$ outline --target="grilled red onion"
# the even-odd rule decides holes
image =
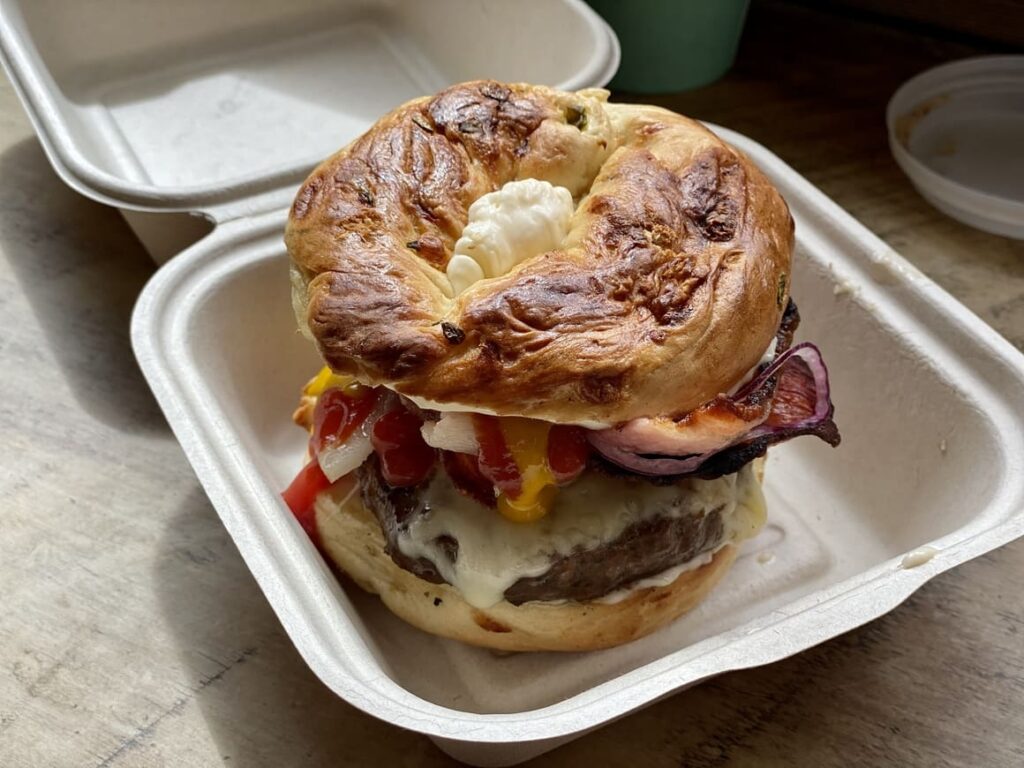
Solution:
[[[652,451],[646,453],[638,442],[643,432],[636,429],[612,428],[588,433],[588,439],[599,453],[613,463],[640,474],[655,475],[678,475],[694,473],[709,459],[727,449],[751,444],[760,440],[759,448],[803,434],[814,433],[833,445],[838,443],[838,434],[831,420],[833,409],[830,399],[827,369],[817,346],[805,342],[786,351],[729,399],[741,413],[743,404],[771,395],[771,406],[766,415],[760,413],[753,417],[749,430],[728,442],[700,453],[687,452],[686,447],[693,444],[692,439],[683,432],[673,434],[673,426],[661,429],[651,442]],[[681,448],[678,454],[666,454],[664,449],[674,443]],[[647,428],[656,429],[656,422],[648,420]]]

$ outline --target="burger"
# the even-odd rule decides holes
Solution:
[[[407,622],[429,633],[504,651],[576,651],[611,647],[647,635],[696,605],[727,572],[740,544],[764,525],[763,458],[769,446],[805,434],[838,445],[825,363],[814,344],[793,342],[800,315],[790,295],[794,224],[784,199],[753,162],[699,123],[656,106],[609,104],[605,90],[566,92],[533,85],[481,81],[461,84],[400,106],[314,170],[295,196],[286,230],[293,302],[300,330],[315,344],[326,366],[304,387],[294,420],[310,433],[308,462],[282,496],[329,562]]]

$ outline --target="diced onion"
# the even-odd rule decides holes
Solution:
[[[351,436],[344,442],[322,450],[317,456],[318,462],[325,476],[333,483],[343,476],[355,470],[364,463],[373,451],[370,438],[358,432]]]
[[[371,437],[372,429],[381,416],[394,406],[395,400],[391,394],[383,394],[378,397],[376,406],[359,427],[343,443],[331,445],[321,450],[316,457],[321,469],[332,483],[341,477],[358,469],[369,457],[373,452]]]
[[[437,422],[425,422],[421,428],[421,432],[426,443],[432,447],[453,452],[477,455],[479,451],[479,446],[475,434],[472,416],[465,413],[452,412],[443,414]]]

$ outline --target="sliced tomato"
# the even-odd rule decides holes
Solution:
[[[480,447],[479,454],[479,469],[490,482],[508,497],[516,498],[522,493],[522,478],[520,470],[508,445],[497,417],[483,414],[472,414],[475,436]]]
[[[310,453],[315,456],[327,446],[344,442],[358,428],[374,409],[379,395],[377,389],[360,388],[357,394],[352,394],[351,389],[332,388],[324,391],[318,398],[314,413],[314,427],[310,442]]]
[[[375,423],[371,433],[371,441],[381,463],[382,474],[387,482],[394,487],[413,486],[425,480],[436,462],[436,451],[425,443],[420,431],[423,421],[418,415],[403,408],[398,408],[385,414]]]
[[[577,478],[585,468],[590,452],[590,447],[583,428],[569,425],[553,425],[548,435],[547,458],[549,467],[556,480],[559,484],[565,484]]]
[[[288,507],[314,543],[319,546],[319,537],[316,525],[314,504],[319,493],[329,488],[332,484],[322,471],[317,461],[313,459],[302,468],[289,486],[281,495]]]

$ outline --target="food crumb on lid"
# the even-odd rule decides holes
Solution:
[[[900,562],[900,567],[904,569],[910,569],[918,567],[927,563],[938,553],[937,549],[931,546],[924,546],[905,555]]]

